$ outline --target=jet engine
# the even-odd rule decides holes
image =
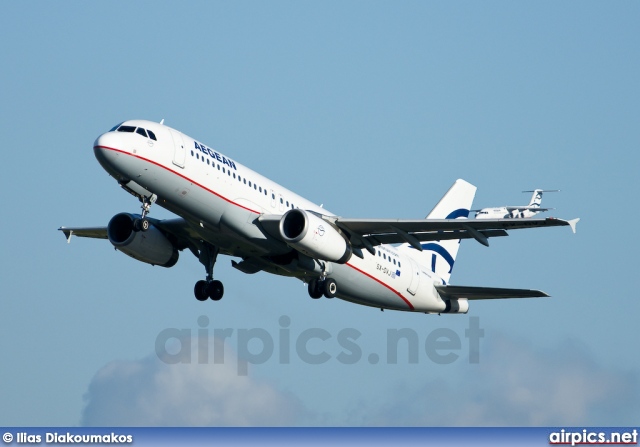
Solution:
[[[467,298],[457,298],[455,299],[448,299],[444,300],[446,306],[444,310],[440,313],[445,313],[466,314],[469,309],[469,304]]]
[[[319,259],[343,264],[349,261],[352,254],[352,249],[350,244],[340,232],[332,225],[316,215],[302,209],[293,209],[284,214],[280,221],[279,229],[282,239],[292,248],[315,259]]]
[[[178,261],[179,253],[171,242],[159,229],[152,225],[150,225],[147,231],[134,231],[134,221],[141,216],[125,213],[121,213],[114,216],[109,222],[107,228],[108,239],[116,249],[139,261],[154,265],[159,265],[165,267],[172,267]]]

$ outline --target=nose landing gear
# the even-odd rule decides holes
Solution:
[[[150,210],[152,204],[156,202],[157,198],[157,195],[153,194],[150,196],[142,196],[140,199],[142,203],[141,207],[142,209],[142,214],[140,218],[134,220],[133,225],[134,231],[147,231],[150,227],[150,222],[146,217]]]

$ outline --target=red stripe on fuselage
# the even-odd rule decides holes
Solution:
[[[349,263],[345,264],[350,267],[364,275],[372,279],[390,290],[398,296],[409,306],[410,310],[414,310],[414,307],[408,299],[407,299],[400,293],[391,287],[391,286],[376,278],[370,274],[360,269]]]
[[[206,187],[195,181],[178,172],[171,169],[152,160],[120,150],[115,148],[103,146],[96,146],[93,148],[100,148],[110,150],[127,155],[131,156],[138,159],[148,162],[164,169],[180,177],[205,190],[230,203],[237,206],[249,211],[257,214],[261,214],[260,212],[246,207],[235,202]]]
[[[167,167],[152,160],[120,150],[115,148],[103,146],[95,146],[94,149],[98,148],[110,150],[130,156],[155,165],[168,171],[184,179],[201,188],[230,203],[249,211],[258,214],[262,214],[258,211],[252,210],[229,199],[191,179],[182,174]],[[400,293],[387,284],[376,278],[370,274],[360,269],[349,263],[346,264],[346,265],[377,282],[390,290],[403,300],[408,306],[410,310],[414,310],[414,307],[408,299],[407,299]]]

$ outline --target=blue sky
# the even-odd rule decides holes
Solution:
[[[638,235],[628,223],[637,221],[640,78],[640,5],[636,2],[182,2],[68,2],[4,2],[0,26],[3,155],[0,314],[1,340],[0,422],[12,425],[632,425],[640,415],[637,276]],[[439,317],[371,309],[336,300],[310,300],[302,283],[261,273],[249,277],[231,268],[230,259],[220,259],[215,270],[227,289],[223,301],[199,303],[192,296],[193,283],[205,275],[200,263],[186,251],[173,269],[145,266],[115,251],[106,241],[74,240],[67,246],[58,226],[105,225],[114,214],[140,207],[101,168],[92,154],[93,139],[120,121],[136,118],[161,120],[344,217],[423,218],[457,177],[477,185],[476,207],[526,203],[529,197],[519,191],[540,188],[563,190],[543,199],[562,218],[582,217],[576,236],[563,228],[514,232],[486,247],[464,240],[451,278],[454,284],[543,289],[552,299],[473,302],[469,315]],[[167,328],[183,329],[193,336],[195,359],[199,330],[212,337],[216,329],[232,329],[224,364],[167,365],[154,353],[158,336]],[[282,316],[290,318],[291,363],[283,364],[277,354],[238,377],[236,356],[242,331],[260,327],[279,345]],[[446,365],[433,362],[423,348],[431,333],[451,330],[461,340],[458,359]],[[413,330],[420,341],[419,361],[412,363],[401,347],[396,365],[386,362],[387,330]],[[313,352],[328,352],[332,358],[319,366],[303,362],[292,348],[301,332],[316,328],[329,332],[330,340],[309,345]],[[340,363],[338,335],[342,330],[358,330],[361,359],[353,365]],[[476,316],[483,331],[479,363],[470,363],[465,331]],[[169,213],[154,207],[151,217],[170,217]],[[377,354],[382,361],[372,365],[369,354]],[[259,353],[259,341],[249,348]]]

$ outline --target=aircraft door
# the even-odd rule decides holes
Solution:
[[[413,295],[415,295],[420,281],[420,270],[418,265],[414,259],[409,258],[410,263],[412,272],[411,273],[411,280],[410,284],[406,290]]]
[[[186,150],[184,146],[184,142],[180,133],[171,129],[170,128],[170,132],[173,140],[174,146],[174,151],[173,164],[174,164],[182,168],[184,168],[186,156]]]
[[[284,202],[282,194],[279,194],[279,203],[280,201],[279,209],[282,213],[284,210]]]

